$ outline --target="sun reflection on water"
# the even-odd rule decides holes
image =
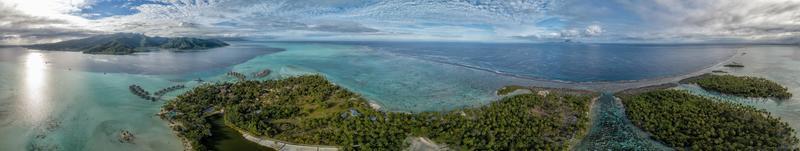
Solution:
[[[47,109],[46,105],[47,93],[47,89],[46,85],[47,81],[47,63],[42,53],[34,52],[28,54],[25,56],[24,65],[24,73],[22,79],[23,95],[21,100],[26,114],[26,120],[35,123],[42,121],[46,117]]]

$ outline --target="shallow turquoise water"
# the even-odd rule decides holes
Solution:
[[[190,63],[203,63],[188,59],[172,60],[173,64],[165,64],[153,72],[141,70],[141,66],[155,65],[159,62],[137,63],[123,61],[127,59],[140,60],[147,60],[146,55],[158,58],[171,55],[183,55],[163,52],[137,56],[94,56],[71,52],[47,52],[28,50],[20,48],[5,48],[0,50],[0,125],[0,150],[134,150],[138,151],[157,150],[182,150],[181,143],[168,127],[166,122],[154,115],[159,112],[162,102],[152,102],[141,99],[129,92],[128,85],[137,84],[152,92],[162,88],[178,84],[183,84],[189,87],[195,86],[199,83],[190,80],[199,77],[208,80],[229,80],[220,76],[231,68],[225,65],[250,60],[246,57],[235,59],[224,59],[205,63],[210,67],[200,71],[198,67],[181,67],[180,65]],[[97,58],[116,59],[121,62],[114,62],[120,68],[92,68]],[[130,131],[137,138],[131,143],[121,143],[118,139],[122,130]],[[190,56],[205,56],[206,58],[192,57],[199,60],[210,59],[215,56],[199,53]],[[166,95],[165,98],[170,98],[186,90],[180,90]],[[246,52],[243,54],[266,54],[271,52]]]
[[[0,48],[0,141],[0,150],[56,149],[61,150],[181,150],[180,142],[170,131],[165,122],[154,116],[163,102],[151,102],[140,99],[128,92],[128,84],[138,84],[150,91],[177,84],[183,84],[191,88],[199,83],[192,80],[199,79],[207,81],[233,81],[223,73],[233,70],[248,75],[268,68],[274,72],[263,80],[305,74],[322,74],[335,83],[361,94],[382,106],[382,110],[411,112],[426,111],[439,111],[481,105],[497,99],[493,91],[507,84],[536,85],[538,81],[500,74],[482,69],[492,64],[483,62],[479,68],[467,67],[420,55],[389,51],[370,46],[346,44],[238,42],[233,47],[205,52],[182,54],[159,52],[129,56],[98,56],[67,52],[44,52],[13,48]],[[794,82],[792,91],[798,95],[798,77],[783,75],[784,70],[797,70],[797,66],[783,65],[781,70],[762,73],[771,76],[778,76],[780,82]],[[137,138],[133,144],[119,143],[117,139],[120,130],[130,130]],[[792,107],[776,107],[783,116],[790,117],[798,112]],[[685,70],[697,70],[708,65],[692,65]],[[724,58],[727,53],[711,53],[714,58]],[[182,90],[168,94],[166,99],[179,94]],[[789,118],[794,127],[800,119]],[[267,47],[282,48],[286,51],[278,51]],[[139,62],[156,58],[161,61]],[[659,51],[658,55],[670,55]],[[622,59],[613,62],[626,62]],[[740,71],[744,73],[759,71]],[[608,110],[616,114],[617,110]],[[752,56],[758,56],[756,51]],[[665,73],[670,75],[679,73]]]
[[[623,104],[618,100],[614,98],[613,94],[608,93],[604,93],[594,104],[591,115],[593,120],[591,127],[586,137],[577,145],[576,150],[670,150],[669,148],[658,142],[648,139],[648,134],[634,126],[627,118]]]
[[[160,102],[151,102],[139,99],[128,92],[126,85],[133,83],[140,83],[150,89],[166,86],[172,82],[152,77],[121,74],[109,74],[67,71],[40,66],[32,61],[21,67],[0,62],[0,68],[3,79],[0,96],[2,100],[0,124],[0,150],[33,150],[37,149],[76,150],[181,150],[180,143],[164,122],[153,115],[159,111]],[[117,139],[121,130],[128,130],[136,135],[135,144],[127,144],[119,143]],[[39,55],[34,53],[28,56]]]
[[[694,85],[683,85],[677,88],[687,90],[695,94],[716,98],[720,100],[749,105],[770,112],[772,116],[779,117],[783,121],[787,122],[790,126],[796,130],[796,135],[800,137],[800,47],[794,46],[760,46],[756,47],[749,47],[733,61],[743,64],[745,68],[720,68],[723,70],[729,72],[734,75],[754,76],[766,78],[777,82],[787,87],[794,96],[787,100],[760,99],[744,98],[706,91]]]

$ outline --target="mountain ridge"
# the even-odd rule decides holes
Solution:
[[[180,50],[199,49],[207,49],[227,46],[230,45],[218,39],[206,39],[187,37],[175,37],[171,38],[154,36],[156,37],[150,37],[143,34],[135,33],[116,33],[114,34],[98,35],[81,39],[69,40],[55,43],[28,45],[27,48],[54,51],[79,51],[88,54],[107,54],[120,55],[131,54],[137,52],[146,52],[161,48],[162,49],[176,49]]]

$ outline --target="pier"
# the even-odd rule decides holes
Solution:
[[[154,95],[160,98],[162,96],[165,94],[176,90],[185,88],[185,86],[183,85],[176,85],[174,86],[168,87],[155,92]]]
[[[145,90],[139,86],[134,84],[134,85],[129,86],[130,91],[135,95],[138,96],[143,99],[152,101],[156,101],[158,99],[155,97],[150,96],[150,93]]]
[[[234,77],[240,80],[245,80],[246,78],[247,77],[243,74],[238,72],[230,71],[232,72],[228,72],[227,75],[230,76]]]

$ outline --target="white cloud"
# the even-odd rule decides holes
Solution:
[[[41,14],[54,13],[47,10],[40,11],[36,10],[22,11],[21,8],[34,7],[28,3],[23,3],[16,1],[0,1],[0,33],[2,33],[0,40],[0,44],[24,44],[50,42],[81,37],[84,37],[91,33],[95,33],[96,31],[87,30],[80,27],[80,22],[75,22],[75,18],[69,17],[60,18],[58,17],[43,15]],[[55,2],[53,5],[43,6],[41,8],[58,8]],[[69,10],[67,6],[60,10]]]
[[[590,37],[593,36],[597,36],[603,33],[603,31],[604,31],[602,27],[598,25],[591,25],[587,27],[586,28],[584,31],[585,35]]]
[[[620,0],[620,2],[633,11],[647,22],[646,26],[650,27],[652,31],[632,35],[638,37],[655,36],[662,39],[672,39],[677,41],[686,40],[721,39],[738,39],[744,41],[779,41],[783,39],[800,36],[800,0],[705,0],[701,1],[693,0],[669,0],[647,1],[634,1]]]
[[[475,0],[453,1],[400,0],[392,1],[370,0],[363,1],[341,0],[209,0],[202,1],[188,0],[162,0],[162,4],[146,4],[132,7],[140,13],[90,20],[83,18],[99,15],[75,13],[84,8],[92,8],[95,0],[0,0],[3,10],[30,17],[29,19],[6,20],[0,21],[0,29],[6,34],[2,40],[41,37],[32,35],[39,29],[46,29],[50,31],[70,31],[71,35],[83,35],[101,32],[140,32],[152,35],[167,36],[263,36],[301,39],[308,35],[315,38],[388,39],[412,39],[417,36],[426,39],[454,40],[499,41],[520,39],[539,40],[577,39],[588,41],[606,40],[679,41],[729,40],[752,41],[779,41],[796,40],[800,33],[800,0],[666,0],[644,1],[618,0],[527,0],[487,1]],[[539,22],[551,18],[556,22],[544,25]]]

